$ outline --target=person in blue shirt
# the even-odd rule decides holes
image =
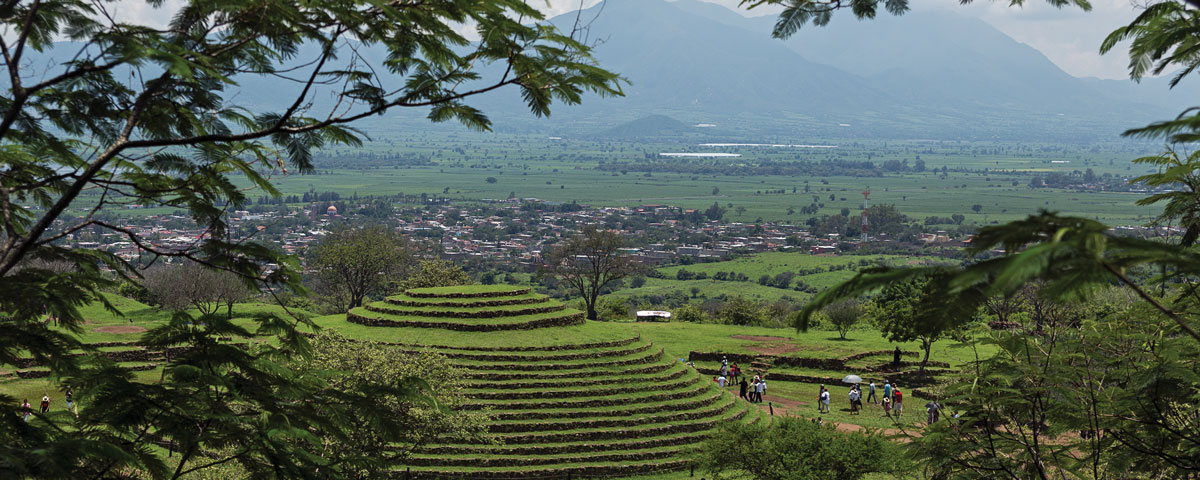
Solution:
[[[888,382],[886,380],[883,389],[883,398],[889,399],[889,402],[892,401],[892,385]]]

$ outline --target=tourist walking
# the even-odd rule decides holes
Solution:
[[[878,404],[878,400],[876,394],[876,384],[872,381],[869,385],[869,389],[868,393],[867,402],[874,404]]]
[[[889,416],[891,411],[891,399],[885,396],[881,399],[881,404],[883,408],[885,416]]]
[[[901,364],[901,350],[897,347],[896,347],[893,354],[893,367],[899,368]]]
[[[724,389],[726,385],[727,379],[724,375],[717,377],[717,382],[720,388]]]
[[[902,415],[903,407],[903,395],[901,391],[896,387],[893,392],[893,408],[896,412],[896,416],[899,417]]]
[[[941,407],[935,399],[926,404],[928,419],[927,423],[932,424],[937,422],[939,418],[939,411]]]
[[[730,367],[731,381],[737,384],[740,374],[740,368],[736,362]]]
[[[886,380],[883,389],[883,398],[891,400],[893,386]]]
[[[765,383],[763,380],[759,380],[755,386],[755,399],[756,403],[763,403],[763,393],[765,390]]]
[[[822,384],[820,387],[820,391],[818,395],[818,409],[819,413],[829,413],[830,403],[829,393],[827,389]]]
[[[749,385],[744,376],[739,383],[740,398],[747,400],[750,400],[747,396],[748,389]]]
[[[42,399],[40,407],[43,414],[48,413],[50,406],[50,399],[47,393]]]
[[[28,400],[29,399],[25,399],[21,405],[21,409],[24,421],[28,422],[28,418],[32,415],[32,407]]]
[[[852,415],[858,414],[859,410],[859,402],[861,395],[857,387],[858,386],[852,386],[849,392],[850,411]]]
[[[73,391],[69,386],[65,393],[65,398],[67,409],[71,410],[72,407]]]

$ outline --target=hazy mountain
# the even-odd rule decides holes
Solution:
[[[596,101],[562,115],[572,120],[579,111],[624,116],[621,120],[653,112],[668,111],[678,119],[686,114],[745,118],[746,114],[766,116],[771,123],[815,128],[824,135],[845,134],[821,128],[849,122],[857,134],[941,138],[1015,138],[1052,135],[1059,139],[1083,135],[1107,138],[1131,125],[1176,113],[1165,95],[1146,84],[1133,88],[1120,82],[1080,79],[1066,74],[1037,50],[1014,40],[979,20],[950,13],[913,12],[901,17],[883,16],[867,22],[841,15],[825,28],[807,28],[786,42],[769,37],[774,17],[747,18],[720,6],[695,0],[609,0],[590,30],[593,38],[604,39],[595,51],[601,63],[633,81],[626,99]]]
[[[1065,73],[1038,51],[1014,40],[981,21],[951,13],[913,12],[900,17],[885,16],[861,22],[848,15],[837,16],[827,28],[808,27],[786,42],[769,37],[774,17],[747,18],[720,6],[695,0],[609,0],[584,12],[582,19],[595,18],[588,32],[600,64],[632,81],[621,98],[587,98],[583,105],[569,108],[558,104],[551,119],[534,119],[522,104],[517,90],[510,87],[470,101],[485,110],[500,130],[531,130],[577,136],[636,136],[645,128],[659,136],[703,136],[714,141],[753,141],[757,138],[916,138],[1078,141],[1109,140],[1124,129],[1176,115],[1200,89],[1200,85],[1184,84],[1179,91],[1167,92],[1165,79],[1149,79],[1139,85],[1133,82],[1075,78]],[[233,100],[251,108],[279,109],[290,103],[300,86],[279,77],[242,78]],[[374,135],[385,135],[397,120],[422,126],[423,112],[408,110],[370,121]],[[66,44],[49,55],[31,57],[52,66],[61,51],[75,51]],[[328,95],[312,99],[315,112],[330,106],[334,99]],[[359,51],[377,61],[386,55],[376,47]],[[573,14],[551,20],[567,28],[576,21]],[[696,130],[689,125],[712,122],[721,128]],[[495,73],[498,65],[483,69]]]
[[[696,131],[696,127],[688,125],[665,115],[652,115],[627,122],[599,133],[597,138],[614,139],[632,139],[662,137],[675,137]]]

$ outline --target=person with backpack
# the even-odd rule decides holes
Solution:
[[[829,413],[830,403],[829,393],[827,389],[821,384],[820,389],[818,396],[818,409],[819,413]]]
[[[856,385],[850,388],[849,394],[850,410],[851,415],[856,415],[859,411],[859,402],[861,395]]]

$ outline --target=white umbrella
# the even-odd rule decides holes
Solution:
[[[857,375],[848,375],[841,381],[844,383],[853,384],[857,384],[862,382],[862,378]]]

